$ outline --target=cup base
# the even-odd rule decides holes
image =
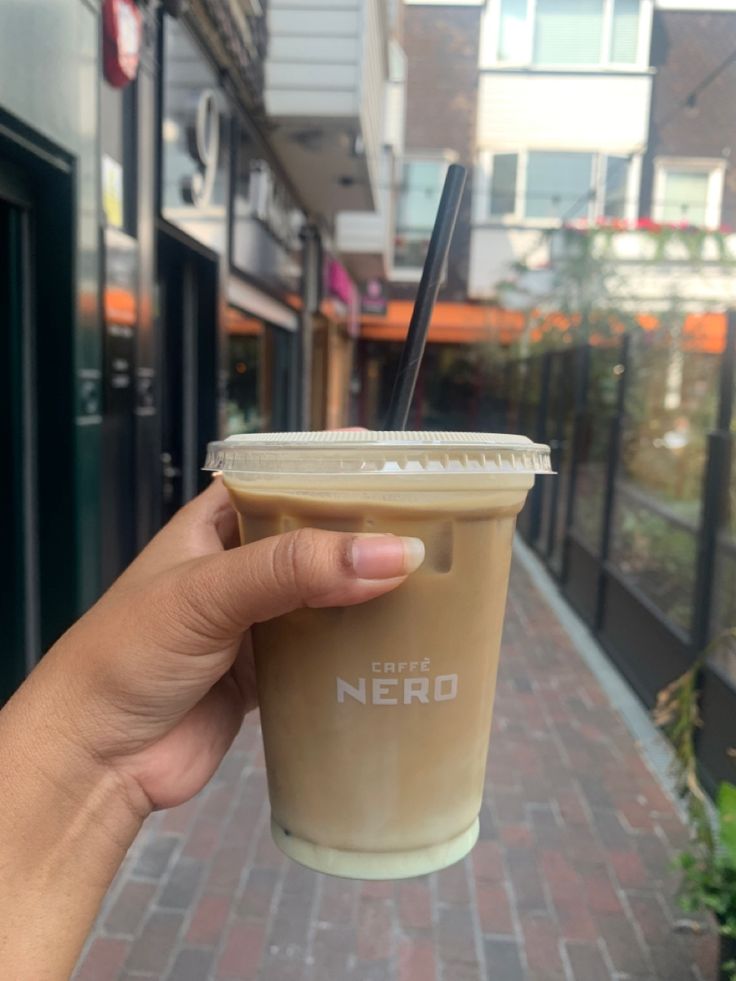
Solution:
[[[271,829],[273,839],[278,848],[291,859],[310,869],[335,876],[353,879],[374,880],[402,879],[431,873],[453,864],[465,857],[476,843],[479,833],[479,822],[477,818],[465,832],[445,842],[413,850],[390,852],[365,852],[336,849],[316,844],[287,833],[272,818]]]

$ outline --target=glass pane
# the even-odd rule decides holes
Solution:
[[[403,164],[401,185],[397,209],[395,248],[395,266],[407,268],[421,268],[433,225],[447,167],[446,160],[408,160]]]
[[[522,362],[520,383],[521,387],[521,396],[518,415],[519,423],[518,432],[533,439],[537,437],[537,429],[542,376],[542,357],[537,355],[526,359]]]
[[[493,167],[491,187],[490,215],[506,215],[514,213],[516,196],[518,160],[518,154],[496,154],[493,159]]]
[[[576,536],[594,554],[599,556],[603,524],[606,471],[610,452],[611,425],[615,409],[620,373],[620,348],[616,346],[611,348],[595,347],[590,349],[589,356],[587,402],[586,412],[581,424],[583,428],[580,441],[572,526]]]
[[[731,628],[736,624],[736,441],[732,436],[731,443],[731,477],[729,488],[726,523],[719,536],[716,557],[716,567],[715,590],[713,596],[713,619],[712,632],[713,636]],[[733,639],[727,644],[721,646],[725,649],[718,652],[718,662],[736,682],[736,643]]]
[[[531,218],[559,218],[563,216],[569,219],[586,216],[588,209],[587,195],[592,185],[593,154],[585,153],[545,152],[531,151],[528,156],[525,216]]]
[[[554,354],[550,380],[549,405],[549,418],[547,424],[547,437],[551,442],[554,457],[553,464],[558,476],[544,483],[549,485],[550,509],[548,532],[549,537],[544,546],[549,546],[549,563],[557,573],[562,572],[563,549],[566,531],[567,510],[572,460],[574,416],[574,400],[580,361],[576,350],[568,350]]]
[[[664,182],[664,199],[661,203],[660,217],[663,222],[686,222],[693,225],[701,225],[705,224],[709,174],[683,171],[667,170]]]
[[[601,60],[601,47],[604,0],[537,0],[537,12],[534,43],[534,63],[550,65],[567,64],[599,64]]]
[[[528,30],[527,19],[527,0],[502,0],[499,33],[498,60],[517,63],[525,61],[527,57],[527,34]]]
[[[686,350],[680,341],[670,338],[669,342],[649,343],[647,336],[636,343],[632,353],[620,472],[617,480],[611,560],[667,617],[687,632],[690,628],[696,564],[696,551],[707,435],[714,422],[718,374],[718,355]]]
[[[271,427],[266,407],[268,396],[265,366],[265,325],[257,318],[246,315],[232,307],[227,309],[226,320],[228,332],[228,374],[227,435],[231,434],[266,431]]]
[[[627,157],[609,156],[606,159],[606,168],[604,202],[604,216],[615,218],[624,218],[626,211],[626,196],[629,171],[629,161]]]
[[[615,63],[628,64],[635,63],[637,54],[640,0],[615,0],[614,6],[611,49],[610,60]]]

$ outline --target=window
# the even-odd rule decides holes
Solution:
[[[640,0],[501,0],[498,25],[497,60],[503,63],[545,66],[632,65],[637,62],[640,26]]]
[[[528,218],[559,218],[572,219],[584,217],[588,214],[588,196],[593,183],[593,153],[538,152],[531,151],[528,155],[527,174],[524,215]]]
[[[480,167],[488,176],[488,195],[485,216],[481,202],[481,217],[505,221],[554,223],[559,220],[592,219],[599,216],[614,218],[631,218],[635,216],[637,201],[632,199],[629,193],[631,158],[622,156],[607,156],[590,152],[528,151],[481,156]]]
[[[565,65],[596,64],[601,61],[601,42],[603,26],[603,0],[536,0],[536,19],[534,33],[533,64]]]
[[[503,0],[500,16],[498,60],[504,62],[520,63],[525,61],[528,29],[527,24],[527,0]]]
[[[610,59],[612,63],[629,64],[636,62],[638,42],[639,22],[639,0],[615,0],[613,10],[613,21]]]
[[[603,178],[603,216],[611,218],[626,218],[627,192],[630,163],[628,157],[616,156],[607,156]]]
[[[663,198],[659,206],[659,217],[661,221],[674,223],[684,221],[694,225],[705,225],[709,178],[708,173],[690,173],[686,171],[669,170],[664,172],[663,189]]]
[[[685,223],[696,226],[718,227],[721,219],[721,204],[725,162],[714,161],[683,158],[679,160],[671,159],[655,161],[655,177],[652,215],[656,221],[676,224]]]
[[[490,214],[496,216],[513,215],[516,209],[518,154],[496,154],[493,161],[491,187]]]
[[[397,213],[394,258],[394,266],[400,269],[421,270],[434,222],[449,161],[444,157],[429,158],[413,158],[404,161],[401,173],[401,180],[397,205]]]

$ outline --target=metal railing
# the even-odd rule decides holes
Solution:
[[[732,428],[734,371],[736,367],[736,312],[730,313],[722,353],[683,352],[701,373],[699,385],[709,387],[711,419],[703,418],[703,400],[688,396],[686,379],[681,379],[684,404],[670,411],[663,410],[661,393],[666,389],[672,358],[665,351],[654,383],[661,417],[672,425],[669,447],[651,438],[652,422],[640,393],[645,352],[634,335],[624,335],[617,350],[607,354],[608,385],[613,384],[603,416],[592,369],[602,350],[587,346],[543,352],[505,366],[503,373],[506,403],[502,416],[509,428],[523,427],[527,435],[551,445],[558,477],[537,483],[519,523],[521,533],[543,559],[567,596],[645,701],[652,704],[658,690],[687,668],[724,626],[718,608],[719,577],[732,571],[736,549],[729,513],[734,435]],[[718,697],[704,699],[704,724],[709,730],[703,776],[710,786],[729,773],[728,747],[736,743],[736,671],[724,673],[718,666],[704,672],[705,691],[717,683]],[[595,511],[596,542],[593,547],[575,527],[581,506]],[[656,480],[677,487],[688,482],[681,500],[660,490]],[[681,446],[673,435],[694,423],[697,431]],[[596,471],[595,499],[580,500],[590,487],[590,468]],[[641,449],[633,472],[629,452],[632,443]],[[595,460],[590,436],[595,425],[599,436]],[[527,379],[525,384],[513,384],[514,377]]]

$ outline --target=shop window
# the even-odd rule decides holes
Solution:
[[[228,354],[227,435],[265,431],[270,428],[270,416],[269,409],[270,395],[266,381],[265,363],[266,359],[266,326],[260,319],[249,316],[230,306],[227,312]]]

